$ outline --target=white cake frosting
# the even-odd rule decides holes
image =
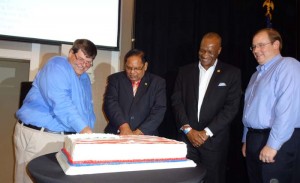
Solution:
[[[185,143],[170,139],[155,136],[139,135],[129,135],[123,136],[108,134],[84,134],[68,135],[65,140],[64,148],[56,155],[58,162],[67,175],[100,173],[143,170],[176,168],[189,167],[195,167],[196,165],[193,161],[186,159],[187,148]]]

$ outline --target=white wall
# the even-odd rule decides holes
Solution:
[[[106,77],[110,74],[122,70],[123,65],[122,60],[127,51],[131,48],[131,40],[133,16],[134,0],[122,0],[121,3],[121,15],[120,38],[120,51],[112,51],[98,50],[98,54],[94,61],[94,65],[88,72],[90,75],[92,82],[93,89],[94,109],[97,117],[97,121],[95,127],[95,132],[102,132],[106,124],[104,116],[102,112],[102,103],[103,95],[106,84]],[[38,71],[45,63],[49,58],[55,55],[67,55],[70,45],[59,45],[61,46],[32,43],[6,41],[0,40],[0,58],[6,58],[21,59],[30,60],[30,74],[28,79],[32,81]]]
[[[121,15],[120,39],[119,43],[120,47],[120,51],[110,51],[98,50],[98,54],[94,61],[94,66],[88,71],[92,81],[94,108],[97,119],[95,126],[94,132],[102,132],[107,123],[102,111],[103,97],[106,84],[106,80],[107,76],[123,69],[123,65],[122,60],[127,51],[131,48],[133,17],[134,0],[121,0]],[[28,80],[32,81],[38,71],[47,61],[51,57],[57,55],[65,55],[69,52],[70,45],[50,45],[31,43],[12,41],[8,41],[0,40],[0,58],[30,60],[30,67],[29,78],[25,78],[24,81]],[[8,133],[0,142],[0,149],[10,149],[4,152],[8,154],[1,154],[2,160],[0,157],[0,170],[10,169],[0,176],[0,182],[13,182],[13,166],[14,162],[12,153],[13,147],[12,141],[13,131],[13,126],[16,122],[15,118],[7,119],[0,118],[1,128],[7,129]],[[17,109],[17,104],[16,109],[10,112],[13,117]],[[9,162],[9,165],[2,162]]]

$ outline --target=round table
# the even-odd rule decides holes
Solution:
[[[66,175],[58,163],[55,156],[56,153],[52,153],[50,154],[44,155],[36,158],[29,162],[27,168],[31,176],[35,182],[40,183],[68,183],[66,182],[75,183],[99,183],[103,182],[104,183],[130,183],[134,182],[143,183],[203,183],[206,172],[205,168],[201,166],[190,168],[165,169],[161,170],[134,171],[130,172],[105,173],[99,174],[73,175]]]

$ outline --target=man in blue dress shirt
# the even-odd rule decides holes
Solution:
[[[288,183],[292,182],[293,176],[296,172],[297,160],[297,155],[299,162],[300,120],[300,64],[296,59],[289,57],[282,57],[280,53],[282,46],[282,40],[280,34],[274,29],[265,28],[257,32],[253,37],[251,49],[258,63],[257,70],[252,76],[245,93],[245,100],[243,118],[244,129],[242,153],[246,158],[247,167],[250,183],[267,183],[272,182]],[[300,181],[294,177],[295,183]]]
[[[25,99],[22,106],[16,113],[18,121],[15,127],[14,137],[15,153],[15,183],[26,182],[32,182],[26,172],[26,166],[30,160],[38,156],[49,153],[59,151],[63,146],[64,139],[66,134],[77,133],[91,133],[94,126],[95,118],[93,107],[91,84],[88,74],[86,72],[92,65],[92,63],[97,54],[97,48],[91,41],[84,39],[77,39],[74,43],[69,52],[68,57],[56,56],[51,58],[44,67],[40,70],[35,79],[30,90]]]

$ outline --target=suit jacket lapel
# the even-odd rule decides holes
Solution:
[[[199,67],[199,62],[196,64],[195,65],[194,70],[193,70],[191,74],[192,74],[192,78],[193,78],[192,84],[194,88],[194,96],[196,99],[196,101],[198,101],[199,89],[199,72],[200,74]]]
[[[151,84],[150,81],[149,73],[146,72],[140,83],[136,93],[135,96],[135,100],[138,100],[146,91],[149,85]]]
[[[206,91],[203,102],[205,102],[205,98],[211,93],[212,93],[213,87],[216,86],[216,85],[219,80],[220,75],[222,72],[222,65],[219,60],[218,62],[211,78]]]
[[[128,98],[133,98],[133,90],[131,81],[129,80],[125,72],[124,71],[124,75],[122,79],[123,79],[122,83],[125,85],[124,88],[125,91],[124,92],[128,94]]]

